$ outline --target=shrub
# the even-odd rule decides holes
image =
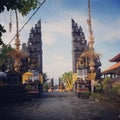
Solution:
[[[117,83],[115,81],[111,83],[110,80],[112,79],[108,77],[106,78],[102,81],[102,86],[105,96],[109,98],[110,100],[119,101],[120,103],[120,85],[116,85],[115,83]]]
[[[100,84],[99,84],[95,86],[95,92],[99,93],[103,91],[102,89],[102,85]]]
[[[90,95],[90,92],[81,92],[79,93],[78,93],[80,98],[84,99],[88,99]]]

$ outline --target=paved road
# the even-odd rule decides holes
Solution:
[[[16,103],[11,105],[1,106],[0,107],[0,120],[120,120],[120,111],[115,109],[111,107],[101,105],[99,102],[96,102],[90,99],[81,99],[76,96],[72,93],[46,93],[40,98],[35,98],[30,101],[28,101],[21,103]]]

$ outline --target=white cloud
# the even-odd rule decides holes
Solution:
[[[108,23],[102,23],[101,21],[97,20],[93,20],[93,30],[95,38],[95,41],[103,42],[104,41],[110,41],[108,42],[116,41],[120,40],[120,34],[119,36],[120,27],[120,23],[119,25],[120,21],[118,21],[120,18],[118,18],[113,21],[115,22],[110,23],[112,22],[106,21]]]
[[[84,34],[85,32],[86,39],[88,39],[88,26],[86,20],[87,22],[87,13],[85,14],[78,10],[79,11],[74,10],[70,10],[64,9],[61,3],[62,2],[55,0],[57,1],[52,1],[52,4],[55,5],[52,9],[51,5],[50,8],[52,12],[47,11],[48,13],[45,12],[44,18],[45,18],[47,22],[45,24],[42,20],[42,32],[43,48],[44,46],[46,51],[43,51],[44,56],[43,58],[44,68],[44,72],[47,72],[50,77],[55,77],[56,79],[62,74],[67,71],[69,71],[71,70],[72,60],[67,57],[72,54],[70,50],[70,49],[61,50],[65,47],[61,46],[60,48],[52,49],[52,45],[54,45],[54,47],[59,46],[59,41],[62,41],[62,45],[66,46],[66,48],[71,46],[68,46],[68,42],[65,41],[69,41],[70,43],[72,39],[71,30],[71,18],[73,18],[83,29]],[[109,20],[107,20],[103,22],[96,18],[92,18],[92,25],[95,39],[95,43],[101,43],[105,41],[112,42],[110,41],[115,41],[120,39],[119,30],[120,32],[120,17],[119,19],[117,18],[113,20],[115,21],[111,23]],[[20,34],[20,38],[21,42],[22,43],[27,41],[29,36],[29,32],[32,26],[33,28],[34,26],[38,20],[33,20],[32,22],[30,21],[28,25],[24,28]],[[13,24],[12,33],[7,33],[3,34],[3,38],[7,44],[11,39],[12,39],[16,32],[15,16],[13,16]],[[1,24],[3,24],[4,25],[6,29],[8,29],[9,19],[9,13],[5,14],[0,14]],[[19,21],[19,25],[20,27],[26,22],[27,18],[28,17],[24,17],[24,18],[19,15],[20,20]],[[60,52],[64,51],[64,53],[63,54]],[[14,42],[11,43],[14,44]],[[104,52],[104,51],[105,50],[101,51]],[[53,3],[55,2],[56,4]]]
[[[62,56],[58,56],[56,55],[52,57],[54,58],[53,59],[56,61],[57,60],[58,61],[62,61],[66,59]]]
[[[56,56],[58,55],[54,56],[50,59],[54,58],[52,59],[54,60],[50,63],[46,65],[45,63],[44,68],[44,72],[48,72],[47,73],[50,78],[53,78],[58,79],[64,72],[71,71],[72,66],[71,68],[72,65],[71,63],[72,63],[71,59],[63,58],[63,56]]]
[[[59,41],[59,36],[66,38],[66,40],[70,39],[69,40],[73,39],[71,37],[71,18],[75,19],[78,23],[79,20],[80,24],[79,23],[77,24],[83,26],[81,27],[85,26],[86,22],[85,21],[86,16],[82,14],[77,13],[74,11],[64,11],[64,13],[59,15],[59,14],[58,12],[57,20],[54,18],[51,20],[51,17],[49,22],[49,18],[48,21],[45,25],[43,22],[42,27],[42,33],[43,43],[46,44],[50,45],[57,41],[58,39]],[[84,30],[84,29],[83,27],[83,31],[85,31],[86,31],[86,29]]]

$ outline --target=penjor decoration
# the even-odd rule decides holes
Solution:
[[[15,15],[16,15],[16,38],[15,38],[15,49],[10,52],[9,54],[14,59],[14,69],[15,71],[19,71],[20,70],[19,68],[20,68],[21,65],[21,58],[25,57],[25,54],[23,52],[20,51],[19,27],[18,27],[18,14],[17,14],[17,10],[15,10]],[[10,22],[9,25],[12,25],[12,23]],[[10,28],[10,31],[11,31],[11,28]],[[11,27],[11,26],[10,27]]]
[[[88,48],[80,55],[80,58],[78,62],[81,67],[81,63],[83,65],[82,63],[85,63],[84,64],[84,67],[89,68],[89,69],[88,73],[87,78],[88,76],[91,81],[91,93],[95,92],[94,91],[94,86],[96,74],[95,71],[95,61],[94,63],[95,59],[99,59],[101,55],[94,50],[94,38],[92,28],[91,16],[90,5],[90,0],[88,0],[88,17],[87,21],[89,34],[88,38],[89,40],[88,44]],[[82,60],[82,62],[80,61]]]

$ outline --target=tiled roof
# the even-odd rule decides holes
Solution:
[[[120,62],[119,62],[115,64],[106,69],[107,70],[102,71],[102,74],[108,74],[113,72],[118,68],[120,68]]]
[[[111,62],[119,62],[120,60],[120,53],[116,55],[116,56],[109,60]]]

